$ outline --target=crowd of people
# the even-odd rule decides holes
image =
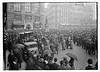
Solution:
[[[7,45],[5,50],[8,50],[9,51],[8,60],[7,66],[9,67],[9,70],[19,70],[21,68],[21,64],[23,61],[27,64],[26,65],[25,69],[28,70],[73,70],[75,69],[74,64],[74,59],[72,58],[71,57],[69,61],[68,62],[67,58],[63,58],[59,63],[60,63],[60,65],[56,62],[58,62],[58,59],[54,57],[54,54],[58,54],[59,52],[59,46],[61,43],[62,49],[60,50],[73,49],[72,45],[72,41],[73,42],[78,45],[82,46],[83,49],[86,49],[86,53],[87,52],[90,54],[95,54],[95,51],[96,50],[97,50],[97,41],[96,37],[89,37],[89,41],[87,36],[84,36],[88,33],[84,33],[80,35],[80,33],[76,32],[71,32],[67,33],[63,32],[50,32],[46,33],[38,32],[33,32],[29,35],[22,35],[24,36],[17,35],[20,36],[15,39],[14,38],[16,37],[10,37],[11,40],[9,40],[6,42],[6,46]],[[34,54],[30,52],[27,48],[27,47],[24,43],[24,42],[28,42],[29,41],[36,41],[38,45],[38,52],[36,51],[35,50]],[[95,67],[90,66],[92,65],[92,60],[90,59],[89,58],[88,63],[89,65],[85,68],[86,70],[89,69],[97,69],[98,65],[98,63],[96,63]],[[48,54],[44,55],[44,51],[46,50],[51,50],[52,52],[52,54],[50,55]],[[15,46],[18,42],[19,43],[25,46],[23,47],[25,48],[18,48]],[[12,36],[17,36],[15,35],[14,35]],[[94,50],[92,49],[96,49],[95,50]]]
[[[83,50],[84,48],[88,54],[91,55],[92,54],[93,55],[97,54],[94,52],[98,52],[98,46],[97,35],[97,31],[96,31],[94,29],[90,30],[86,31],[86,30],[78,32],[75,32],[73,36],[73,42],[78,44],[76,45],[78,46],[82,46]]]

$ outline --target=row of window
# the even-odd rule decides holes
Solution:
[[[48,21],[50,23],[58,22],[63,23],[72,22],[76,23],[80,23],[81,20],[83,20],[83,17],[78,16],[78,17],[71,16],[69,17],[57,17],[57,19],[54,18],[56,17],[49,18]]]
[[[58,11],[57,13],[53,12],[48,14],[48,18],[51,18],[56,16],[57,14],[57,17],[61,17],[68,18],[70,17],[81,18],[85,16],[86,16],[88,15],[86,13],[73,11],[74,12],[60,12]],[[90,17],[91,15],[90,13],[90,15],[88,14]]]
[[[58,13],[53,12],[49,14],[48,13],[48,18],[51,18],[56,16],[57,14],[57,17],[65,17],[63,18],[70,17],[82,17],[82,16],[86,14],[84,13],[80,13],[68,12],[56,12]]]
[[[22,21],[22,15],[14,15],[14,21]]]
[[[69,21],[68,20],[67,18],[57,18],[57,22],[65,23]]]
[[[89,14],[91,15],[84,13],[76,13],[72,12],[68,13],[63,13],[57,12],[57,17],[60,17],[65,19],[72,18],[78,18],[81,19],[79,18],[89,17],[87,16],[91,17],[93,15]]]
[[[58,18],[57,17],[57,22],[64,23],[68,22],[68,19],[66,18]],[[56,19],[54,18],[52,18],[47,21],[50,23],[52,23],[56,22]]]
[[[57,11],[65,12],[69,11],[73,11],[73,9],[72,8],[62,7],[57,7]]]
[[[18,4],[14,4],[14,11],[16,12],[20,12],[22,9],[22,5]],[[24,10],[26,10],[24,11],[30,13],[32,10],[31,6],[29,5],[25,5],[24,9],[25,8]],[[35,12],[38,12],[39,10],[39,8],[34,8]]]
[[[54,19],[56,18],[52,18],[48,20],[48,23],[55,23],[56,22],[61,23],[65,23],[72,22],[79,23],[81,21],[79,20],[75,19],[77,20],[71,19],[64,18],[60,18]]]
[[[48,18],[55,17],[57,14],[57,17],[69,17],[69,15],[73,15],[75,17],[77,16],[73,14],[75,13],[68,11],[68,13],[65,9],[65,11],[60,10],[62,11],[57,11],[55,14],[55,11],[50,11],[48,14]],[[56,8],[59,9],[61,8],[62,9],[64,8],[58,7]],[[52,9],[53,9],[53,8],[52,7]]]
[[[22,21],[22,15],[14,15],[14,21]],[[25,20],[28,20],[26,21],[31,20],[32,20],[32,16],[28,15],[25,15]],[[35,16],[35,21],[40,21],[40,17],[39,16]]]
[[[67,12],[57,12],[57,16],[60,17],[58,16],[62,17],[65,17],[69,15]]]
[[[81,13],[85,11],[83,8],[78,8],[80,7],[76,8],[78,7],[70,8],[57,7],[57,11],[59,11],[61,13],[66,13],[70,12]]]
[[[18,11],[18,12],[22,10],[21,7],[21,5],[19,4],[14,4],[14,11]],[[31,7],[29,6],[25,6],[25,12],[31,12]]]

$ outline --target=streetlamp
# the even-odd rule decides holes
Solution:
[[[46,31],[48,21],[47,18],[47,17],[46,15],[45,22],[45,29]]]

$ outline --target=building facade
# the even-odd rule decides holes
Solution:
[[[47,14],[48,24],[48,25],[51,30],[51,28],[54,29],[62,29],[60,30],[65,29],[72,29],[83,28],[90,27],[90,28],[95,26],[96,28],[96,20],[94,20],[93,15],[93,10],[91,5],[86,3],[49,3],[48,7],[46,12],[47,12],[46,16]]]
[[[44,4],[42,3],[28,2],[19,2],[21,3],[17,2],[16,3],[14,2],[10,2],[12,3],[7,3],[7,29],[12,29],[10,28],[17,29],[30,29],[31,30],[37,28],[35,29],[40,28],[42,28],[44,24],[45,20],[44,22],[45,19],[45,16],[43,12],[44,10]]]

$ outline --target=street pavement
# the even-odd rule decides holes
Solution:
[[[80,47],[82,46],[77,46],[73,43],[72,42],[73,49],[67,49],[63,51],[61,49],[61,43],[59,47],[60,47],[59,50],[60,48],[59,53],[60,54],[54,54],[56,55],[54,57],[58,58],[58,62],[57,62],[59,65],[59,61],[60,61],[64,58],[62,57],[66,57],[69,62],[70,59],[71,58],[64,54],[69,53],[71,53],[76,55],[78,59],[78,61],[76,61],[75,59],[74,64],[76,70],[82,69],[83,71],[87,65],[87,61],[90,57],[93,61],[93,66],[95,64],[97,59],[97,55],[91,55],[91,56],[87,54],[85,50]]]

